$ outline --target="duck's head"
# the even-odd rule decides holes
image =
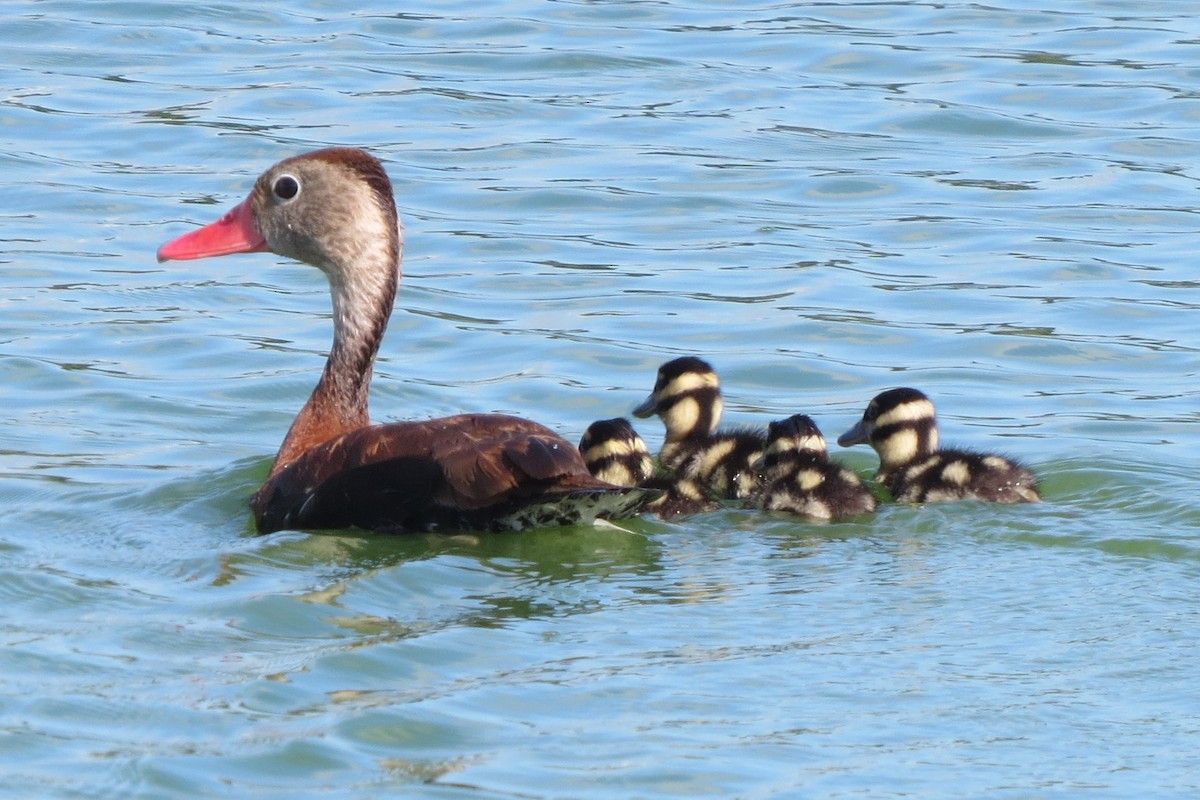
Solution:
[[[888,465],[907,463],[920,456],[936,452],[938,445],[938,433],[934,405],[924,393],[912,388],[904,387],[887,390],[871,400],[858,423],[838,438],[838,444],[845,447],[868,442],[877,452],[883,464]]]
[[[778,456],[788,453],[809,453],[823,455],[827,452],[826,441],[814,421],[808,415],[798,414],[782,420],[770,422],[768,432],[766,453],[767,457]]]
[[[328,275],[332,284],[367,280],[360,274],[368,270],[397,273],[404,241],[390,181],[380,161],[363,150],[352,148],[329,148],[282,160],[261,174],[247,197],[217,221],[172,240],[157,251],[158,261],[185,260],[241,253],[269,251],[317,266]]]
[[[636,417],[645,418],[656,415],[663,419],[668,439],[676,439],[696,435],[707,435],[716,430],[723,412],[723,405],[718,378],[712,367],[705,361],[696,357],[680,357],[664,364],[659,368],[654,388],[645,400],[632,411]]]
[[[579,449],[591,474],[597,478],[619,486],[636,486],[644,484],[654,473],[654,461],[643,439],[625,418],[594,421],[585,432],[579,443]]]

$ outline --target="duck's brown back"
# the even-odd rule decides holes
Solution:
[[[551,525],[588,523],[598,518],[622,518],[636,513],[648,497],[645,491],[615,486],[591,477],[577,449],[546,427],[528,420],[502,415],[462,415],[438,419],[371,426],[348,433],[314,447],[269,479],[250,501],[261,533],[291,528],[331,529],[355,526],[376,531],[415,531],[439,529],[514,530]]]

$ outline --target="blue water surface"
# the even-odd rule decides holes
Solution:
[[[217,4],[65,1],[0,4],[6,64],[0,78],[0,620],[0,794],[13,797],[862,798],[1196,797],[1200,729],[1194,709],[1200,539],[1195,268],[1200,141],[1200,19],[1188,4],[1161,0],[737,4],[696,0]],[[683,520],[499,535],[375,536],[358,532],[254,534],[246,503],[317,377],[330,340],[328,291],[318,271],[267,254],[156,264],[158,245],[223,213],[277,159],[329,144],[363,146],[386,162],[406,224],[405,280],[377,366],[372,412],[379,421],[488,410],[534,416],[575,440],[591,420],[629,414],[666,359],[696,353],[719,369],[731,424],[754,425],[809,412],[833,439],[883,387],[917,385],[937,401],[945,441],[1018,455],[1042,475],[1046,502],[1029,507],[887,505],[868,519],[826,526],[732,508]],[[866,476],[876,467],[869,449],[834,452]],[[648,421],[640,429],[655,448],[663,433]]]

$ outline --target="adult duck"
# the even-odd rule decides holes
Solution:
[[[545,426],[519,417],[495,414],[466,414],[437,419],[370,425],[368,397],[374,362],[391,313],[401,273],[403,235],[390,181],[380,161],[360,149],[328,148],[283,160],[261,174],[247,198],[215,222],[163,245],[157,253],[159,262],[266,251],[314,265],[328,277],[333,305],[333,343],[320,380],[286,435],[267,480],[250,501],[258,529],[265,533],[287,528],[325,529],[355,526],[380,531],[451,529],[514,530],[632,516],[653,493],[617,486],[592,478],[577,448]]]

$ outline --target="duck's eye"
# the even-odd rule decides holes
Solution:
[[[290,200],[296,197],[300,191],[300,185],[296,178],[290,175],[283,175],[276,179],[273,185],[272,190],[275,196],[282,200]]]

